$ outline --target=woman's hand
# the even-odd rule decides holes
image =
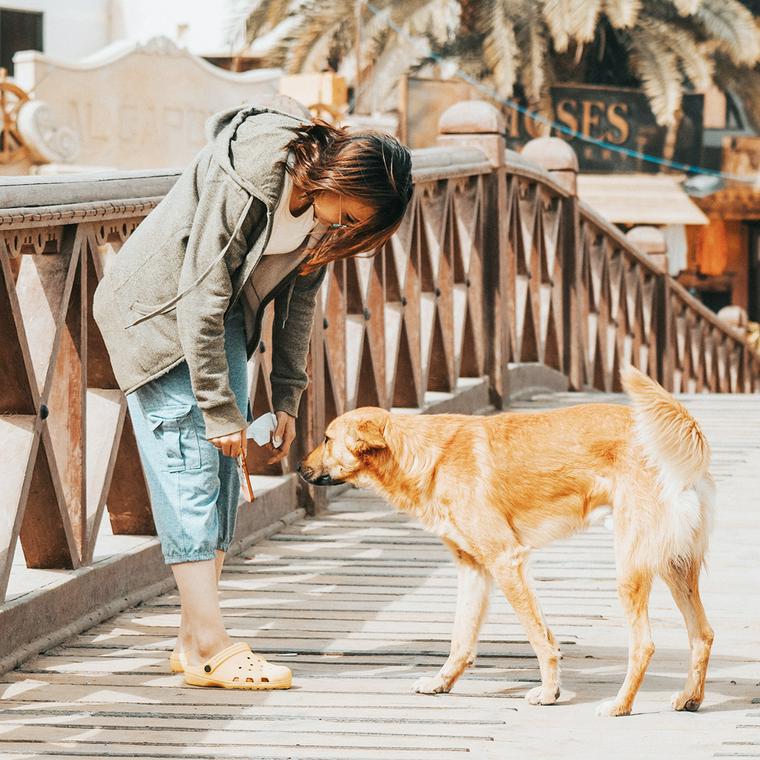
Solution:
[[[267,460],[267,464],[273,464],[278,462],[285,458],[288,454],[292,443],[296,435],[295,418],[283,411],[276,411],[277,427],[272,434],[272,442],[266,446],[275,453]]]
[[[246,444],[246,429],[229,434],[210,439],[208,440],[226,456],[231,457],[237,457]]]

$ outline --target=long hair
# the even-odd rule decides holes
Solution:
[[[383,245],[399,227],[413,192],[411,153],[392,136],[378,131],[349,132],[346,128],[336,127],[316,118],[311,123],[292,128],[297,136],[287,145],[294,155],[293,167],[285,165],[294,183],[303,190],[311,202],[320,191],[331,191],[360,200],[373,208],[374,212],[366,222],[341,229],[327,231],[300,270],[302,274],[306,274],[330,262],[364,253],[373,253]]]

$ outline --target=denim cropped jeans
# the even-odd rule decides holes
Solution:
[[[166,564],[214,559],[216,550],[227,551],[234,533],[240,490],[239,478],[234,459],[224,455],[206,439],[205,424],[193,393],[187,364],[183,361],[167,373],[149,382],[127,395],[127,401],[150,494],[153,515]],[[246,416],[248,405],[248,386],[245,329],[242,302],[238,301],[230,311],[225,322],[225,349],[229,370],[230,385],[242,414]]]

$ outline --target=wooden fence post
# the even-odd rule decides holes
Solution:
[[[488,221],[483,230],[483,323],[488,334],[486,363],[489,379],[491,401],[497,409],[508,405],[509,392],[508,381],[510,300],[508,282],[507,250],[508,212],[505,161],[505,120],[503,114],[490,103],[478,100],[460,102],[448,108],[440,117],[437,145],[441,147],[476,147],[482,150],[493,167],[493,172],[485,179],[483,219]]]
[[[581,368],[581,358],[578,340],[581,317],[579,291],[582,257],[581,253],[582,245],[577,190],[578,161],[575,152],[566,141],[555,137],[542,137],[529,141],[521,152],[522,157],[542,167],[550,177],[568,193],[562,200],[561,222],[562,230],[559,252],[562,257],[562,345],[563,349],[562,364],[563,372],[568,376],[572,390],[580,390],[584,381],[584,374]]]
[[[656,227],[643,225],[631,228],[626,234],[627,239],[654,264],[662,270],[656,277],[654,304],[655,312],[652,317],[656,332],[656,372],[652,374],[650,362],[649,374],[669,391],[674,391],[674,375],[675,367],[670,334],[672,327],[670,308],[667,243],[662,231]]]

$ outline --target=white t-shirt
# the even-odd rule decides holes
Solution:
[[[300,246],[306,237],[314,228],[317,223],[314,214],[313,205],[309,205],[299,216],[292,216],[289,207],[293,186],[292,178],[286,170],[284,184],[280,199],[274,213],[272,231],[263,255],[286,253],[293,251]],[[293,158],[293,153],[288,153],[288,164],[292,166]]]
[[[286,171],[284,187],[274,214],[270,237],[262,255],[270,255],[290,253],[300,247],[306,237],[310,237],[306,248],[314,247],[321,239],[327,229],[326,225],[316,222],[312,204],[306,210],[296,217],[290,213],[289,206],[293,185],[290,175]],[[250,276],[243,287],[243,295],[254,313],[259,302]],[[292,166],[294,158],[293,154],[289,153],[287,158],[288,164]]]

